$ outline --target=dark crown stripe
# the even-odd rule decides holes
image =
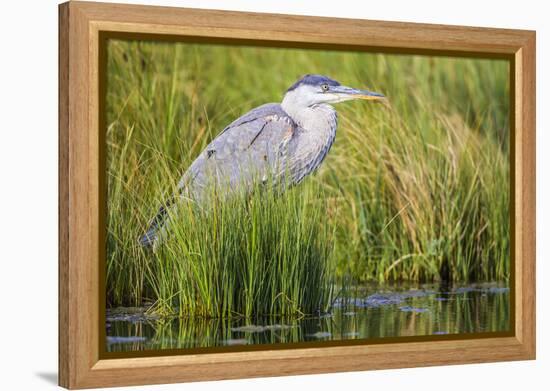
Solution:
[[[327,84],[333,86],[337,86],[341,84],[338,82],[325,76],[319,75],[310,74],[306,74],[292,85],[287,91],[291,91],[297,88],[302,85],[316,85]]]

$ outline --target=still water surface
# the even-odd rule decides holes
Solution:
[[[229,319],[211,319],[183,317],[161,318],[144,315],[145,308],[116,308],[107,310],[106,332],[107,336],[106,347],[109,352],[209,347],[240,345],[383,338],[388,337],[454,334],[508,331],[510,323],[510,295],[508,285],[500,283],[487,283],[459,286],[422,285],[412,286],[394,285],[373,286],[355,291],[353,298],[337,299],[330,313],[320,315],[288,318],[267,317],[250,319],[236,317]]]

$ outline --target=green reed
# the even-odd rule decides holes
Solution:
[[[150,284],[157,299],[154,309],[160,312],[172,312],[176,307],[180,316],[189,313],[208,317],[239,315],[244,316],[277,314],[282,315],[306,313],[327,310],[331,302],[333,277],[329,256],[332,248],[331,231],[323,211],[323,199],[318,197],[318,189],[312,186],[306,186],[301,189],[294,189],[279,196],[271,189],[258,189],[249,196],[214,197],[198,206],[194,203],[182,204],[171,216],[160,245],[151,254],[153,260],[150,272],[152,277]]]

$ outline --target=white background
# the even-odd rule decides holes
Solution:
[[[2,1],[0,16],[1,41],[0,50],[0,242],[1,246],[0,285],[0,330],[1,390],[34,390],[55,388],[57,368],[57,1],[48,0],[34,1]],[[471,365],[245,380],[148,387],[158,389],[214,390],[222,387],[226,390],[293,389],[300,388],[322,390],[349,389],[464,390],[489,389],[493,390],[548,389],[550,365],[550,350],[547,331],[549,324],[548,288],[549,232],[549,203],[550,140],[548,135],[549,71],[548,45],[550,13],[544,11],[546,1],[437,1],[412,0],[354,1],[307,1],[273,0],[267,1],[223,0],[140,1],[136,3],[342,17],[528,29],[537,30],[537,168],[537,260],[537,304],[538,361]]]

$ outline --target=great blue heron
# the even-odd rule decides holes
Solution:
[[[151,222],[147,231],[139,240],[142,245],[149,246],[155,243],[163,226],[167,224],[168,211],[183,197],[200,202],[210,187],[224,183],[228,189],[240,188],[249,189],[260,181],[267,181],[269,177],[279,181],[283,177],[292,185],[296,184],[317,168],[326,156],[334,141],[337,127],[337,114],[331,104],[356,99],[378,100],[385,98],[382,94],[343,86],[338,82],[325,76],[308,74],[302,77],[287,90],[281,103],[268,103],[254,109],[239,118],[226,127],[200,154],[184,174],[178,185],[179,194],[171,198],[158,212]]]

